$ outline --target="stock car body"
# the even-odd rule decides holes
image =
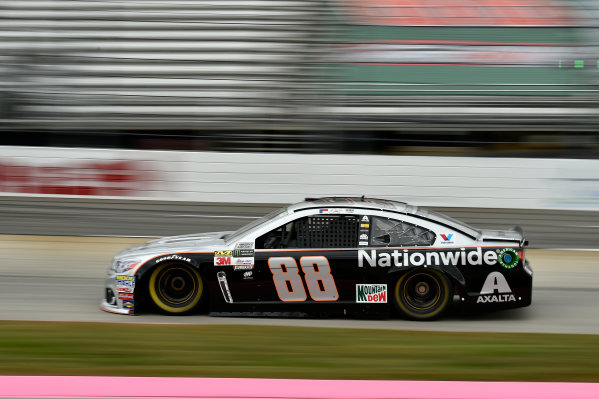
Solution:
[[[484,311],[528,306],[531,302],[533,273],[524,255],[526,243],[521,229],[505,230],[479,230],[441,214],[399,202],[375,199],[329,197],[310,199],[275,211],[235,231],[168,237],[148,242],[117,254],[108,273],[101,309],[114,313],[131,314],[149,305],[166,314],[184,314],[203,309],[212,312],[280,312],[362,314],[373,316],[399,314],[410,319],[425,320],[437,318],[454,303]]]

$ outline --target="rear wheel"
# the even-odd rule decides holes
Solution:
[[[170,314],[178,314],[189,313],[197,307],[202,298],[204,289],[202,279],[198,271],[189,265],[180,263],[167,263],[160,265],[151,271],[148,288],[151,300],[158,309]]]
[[[394,291],[394,302],[399,311],[405,316],[411,319],[420,320],[431,320],[440,317],[450,304],[451,294],[450,284],[446,276],[439,271],[427,268],[414,270],[405,274],[398,279]]]

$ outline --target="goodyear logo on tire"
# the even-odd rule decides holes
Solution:
[[[498,261],[500,265],[507,269],[512,269],[517,265],[519,261],[519,257],[517,251],[512,248],[505,248],[498,253]]]

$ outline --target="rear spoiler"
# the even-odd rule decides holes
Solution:
[[[517,232],[520,234],[521,238],[520,242],[520,246],[524,247],[529,245],[529,241],[524,239],[524,234],[523,229],[519,226],[515,226],[512,230]]]

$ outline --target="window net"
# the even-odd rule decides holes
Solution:
[[[353,216],[318,216],[314,217],[305,218],[296,222],[296,228],[299,247],[310,248],[343,248],[356,247],[359,227],[358,218]]]

